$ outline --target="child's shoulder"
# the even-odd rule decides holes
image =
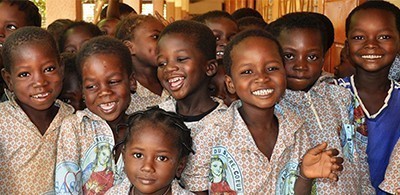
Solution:
[[[128,178],[126,177],[121,183],[114,186],[108,190],[105,194],[108,195],[113,195],[128,194],[130,190],[131,186],[131,184]]]

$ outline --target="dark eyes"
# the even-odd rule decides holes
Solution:
[[[18,76],[18,77],[22,77],[20,78],[25,77],[29,76],[29,73],[27,72],[21,72],[23,73],[19,73]]]
[[[290,53],[286,53],[288,54],[284,54],[284,59],[286,60],[290,60],[294,59],[294,55]]]
[[[17,26],[10,24],[6,26],[7,29],[12,31],[17,30]]]
[[[135,153],[134,152],[133,157],[138,159],[143,157],[143,154],[139,153]]]

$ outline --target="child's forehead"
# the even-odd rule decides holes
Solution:
[[[351,20],[350,19],[350,24],[352,25],[361,21],[370,20],[372,21],[377,19],[388,22],[391,20],[395,23],[396,23],[396,16],[391,12],[387,10],[375,8],[365,8],[367,9],[363,9],[359,10],[353,14]]]

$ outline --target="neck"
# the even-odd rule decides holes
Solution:
[[[383,91],[387,91],[390,86],[391,82],[388,78],[389,69],[386,71],[382,71],[374,73],[372,73],[357,69],[355,74],[354,77],[354,81],[357,88],[359,90],[378,91],[376,90]]]
[[[200,97],[192,96],[192,99],[191,97],[187,97],[183,99],[179,100],[177,100],[176,107],[177,105],[177,110],[179,110],[179,114],[186,116],[194,116],[202,114],[208,111],[214,107],[217,103],[213,101],[211,97],[210,96],[206,96]]]
[[[244,105],[238,109],[241,116],[251,132],[255,129],[271,130],[277,125],[275,120],[274,111],[274,107],[266,109],[261,109],[252,107],[247,105]]]
[[[127,115],[125,113],[121,113],[123,114],[120,114],[120,116],[118,116],[115,120],[111,121],[107,121],[108,126],[109,125],[115,135],[117,129],[117,125],[119,124],[123,124],[125,123],[127,119]]]
[[[140,84],[154,93],[160,96],[162,96],[161,95],[163,88],[161,85],[160,81],[158,80],[157,73],[157,69],[156,67],[148,66],[140,66],[134,68],[135,74],[135,78]]]
[[[58,107],[54,105],[54,104],[47,109],[43,110],[37,110],[29,106],[22,103],[18,100],[15,100],[18,104],[26,114],[31,121],[38,129],[43,136],[58,112]]]

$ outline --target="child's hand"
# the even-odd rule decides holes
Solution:
[[[336,157],[339,153],[339,151],[335,149],[326,150],[328,144],[324,142],[308,151],[304,156],[300,169],[300,174],[308,178],[328,178],[334,181],[338,180],[337,172],[343,170],[342,164],[344,159],[340,157]]]
[[[163,23],[164,26],[166,26],[175,21],[176,20],[172,17],[171,16],[169,20],[167,20],[157,11],[155,11],[155,17],[162,23]]]

